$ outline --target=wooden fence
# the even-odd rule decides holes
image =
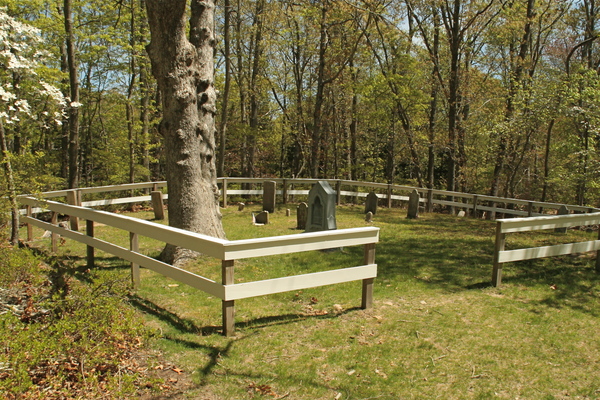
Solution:
[[[327,180],[337,193],[337,203],[340,204],[343,196],[354,198],[365,197],[372,191],[390,207],[392,206],[392,201],[408,201],[409,194],[415,189],[419,192],[422,206],[429,212],[433,211],[435,205],[451,207],[464,210],[474,216],[479,212],[488,212],[493,220],[497,214],[529,217],[556,213],[564,204],[533,201],[473,194],[390,184],[344,180]],[[292,179],[238,178],[219,178],[218,181],[221,187],[222,206],[227,207],[228,203],[228,197],[232,195],[262,195],[262,189],[241,189],[241,184],[248,184],[258,187],[266,180],[275,181],[279,189],[276,193],[281,196],[282,203],[286,204],[290,196],[307,196],[311,186],[320,180],[318,179]],[[592,207],[572,205],[567,205],[569,211],[580,213],[596,212],[600,210]],[[231,185],[237,186],[231,190]]]
[[[140,279],[139,267],[145,267],[222,299],[223,333],[228,336],[234,334],[234,302],[239,299],[358,280],[362,280],[362,308],[372,307],[373,281],[377,274],[377,266],[375,262],[375,247],[379,237],[379,228],[367,227],[253,239],[229,241],[170,227],[147,221],[80,206],[23,196],[18,200],[27,207],[26,214],[21,220],[27,224],[28,241],[32,239],[31,225],[33,225],[52,232],[52,249],[56,252],[59,235],[87,244],[87,262],[90,267],[94,265],[94,249],[99,249],[131,262],[132,279],[134,287],[138,287]],[[239,259],[343,247],[364,245],[364,264],[359,266],[259,281],[234,284],[234,262]],[[217,282],[139,253],[138,241],[140,235],[195,251],[222,260],[222,283]],[[94,237],[94,223],[100,223],[130,232],[130,249],[98,239]],[[86,220],[86,234],[60,227],[56,223],[58,214],[69,215],[72,220],[81,219]],[[35,209],[50,211],[53,217],[50,223],[34,218],[31,213]],[[67,196],[64,191],[49,195]],[[78,195],[71,195],[76,201]]]
[[[598,240],[522,249],[505,250],[506,234],[510,233],[583,226],[600,224],[600,212],[595,213],[548,216],[528,218],[497,219],[495,246],[492,279],[492,285],[498,287],[501,283],[503,263],[561,255],[597,251],[596,258],[596,271],[600,273],[600,235]]]
[[[167,186],[166,181],[161,181],[48,192],[37,195],[41,200],[25,195],[18,198],[26,207],[22,221],[26,223],[28,240],[32,240],[32,225],[52,232],[52,245],[55,252],[59,235],[86,243],[88,250],[88,264],[93,265],[94,249],[98,248],[131,262],[133,285],[139,284],[139,265],[148,268],[218,297],[223,300],[223,328],[226,335],[234,334],[233,313],[235,300],[260,295],[357,280],[363,280],[362,308],[368,308],[372,302],[372,284],[377,272],[374,256],[379,233],[378,228],[361,228],[236,241],[225,241],[153,223],[89,208],[93,207],[152,201],[156,213],[162,212],[162,201],[169,196],[161,190]],[[344,196],[353,198],[366,197],[371,190],[391,208],[393,201],[407,201],[410,193],[415,190],[419,191],[422,206],[431,213],[436,205],[461,209],[472,215],[487,211],[492,219],[498,214],[529,218],[498,219],[492,282],[494,286],[500,285],[502,263],[554,255],[599,250],[600,246],[597,241],[540,248],[504,251],[505,233],[550,227],[583,225],[600,223],[597,216],[599,209],[572,205],[567,206],[570,212],[581,213],[564,216],[550,216],[564,205],[556,204],[397,185],[343,180],[327,180],[336,190],[338,205]],[[364,265],[350,268],[234,285],[234,263],[236,259],[347,246],[365,245]],[[218,283],[143,255],[138,250],[138,235],[142,235],[200,252],[222,260],[222,282]],[[228,195],[261,195],[264,178],[218,178],[223,206],[228,205]],[[267,179],[277,182],[281,203],[286,204],[291,196],[306,196],[317,179]],[[94,221],[130,232],[130,250],[94,238]],[[58,213],[70,216],[71,231],[56,225]],[[52,221],[47,223],[34,218],[33,214],[45,210],[52,211]],[[87,220],[85,235],[79,232],[78,219]],[[150,193],[145,195],[133,195],[136,191]],[[48,200],[58,198],[69,204]],[[245,185],[254,185],[254,189],[241,188]],[[108,193],[114,193],[113,198],[106,198]],[[599,261],[596,268],[600,271]]]

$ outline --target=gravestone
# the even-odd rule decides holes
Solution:
[[[263,211],[267,211],[271,213],[275,212],[276,196],[276,181],[263,181]]]
[[[408,206],[407,218],[411,219],[415,219],[418,218],[419,206],[420,196],[417,190],[415,189],[410,193],[409,197]]]
[[[308,205],[303,202],[298,205],[297,210],[297,229],[305,229],[306,227],[307,215],[308,209]]]
[[[557,214],[560,215],[567,215],[570,213],[568,209],[565,205],[562,205],[558,211]],[[567,228],[565,227],[561,228],[556,228],[553,230],[557,233],[565,233],[567,232]]]
[[[265,211],[258,213],[255,217],[253,213],[254,223],[256,225],[264,225],[269,223],[269,213],[268,211]]]
[[[245,203],[241,202],[238,205],[238,211],[243,211],[245,207]]]
[[[466,214],[464,210],[460,210],[457,215],[457,216],[461,218],[466,216]]]
[[[291,213],[290,209],[286,209],[286,217],[288,217],[292,214]]]
[[[371,192],[367,195],[366,199],[365,208],[365,214],[369,212],[370,212],[374,215],[376,214],[378,199],[378,198],[376,194],[377,193]]]
[[[366,213],[365,220],[367,222],[372,222],[373,220],[373,213],[370,211]]]
[[[335,212],[336,202],[336,193],[327,181],[318,181],[310,190],[308,198],[308,208],[306,224],[306,232],[310,232],[328,230],[333,230],[337,229]]]

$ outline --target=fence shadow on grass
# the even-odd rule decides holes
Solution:
[[[376,259],[378,266],[378,281],[413,282],[417,281],[428,286],[451,292],[490,288],[493,261],[495,222],[469,218],[462,218],[436,214],[426,214],[416,220],[409,220],[393,211],[383,210],[376,225],[381,227],[380,242],[377,246]],[[595,254],[590,253],[583,255],[563,256],[509,263],[503,266],[503,287],[522,286],[541,291],[543,295],[538,304],[556,308],[569,307],[595,316],[600,315],[600,275],[594,269]],[[356,256],[361,249],[352,249]],[[522,247],[518,241],[515,246]]]

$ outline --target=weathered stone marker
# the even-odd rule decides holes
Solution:
[[[415,219],[418,218],[419,206],[420,197],[419,192],[415,189],[410,193],[409,197],[408,206],[407,218],[411,219]]]
[[[370,211],[366,213],[365,220],[367,222],[372,222],[373,220],[373,213]]]
[[[243,211],[245,207],[245,203],[241,202],[238,205],[238,211]]]
[[[275,213],[276,197],[276,181],[263,181],[263,211],[267,211],[270,213]]]
[[[366,199],[365,208],[365,214],[369,212],[370,212],[374,215],[376,214],[378,202],[378,198],[376,194],[377,193],[371,192],[367,195]]]
[[[336,193],[327,181],[318,181],[310,190],[308,198],[308,210],[306,224],[306,232],[310,232],[328,230],[333,230],[337,229],[335,212],[336,202]]]
[[[254,223],[258,225],[264,225],[269,223],[269,213],[268,211],[264,211],[259,213],[254,217]]]
[[[567,215],[570,213],[568,208],[564,205],[562,205],[558,211],[557,214],[560,215]],[[555,228],[554,232],[555,231],[557,233],[565,233],[567,232],[567,228],[565,227],[563,228]]]
[[[152,191],[151,194],[151,200],[155,218],[157,220],[163,220],[164,218],[164,206],[163,195],[161,191]]]
[[[303,202],[298,205],[297,210],[297,229],[305,229],[306,227],[307,216],[308,210],[308,204]]]

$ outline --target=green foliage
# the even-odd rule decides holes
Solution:
[[[27,398],[34,399],[52,399],[96,396],[101,395],[106,398],[124,398],[137,391],[136,382],[140,379],[131,354],[142,345],[144,338],[143,330],[133,311],[124,306],[123,297],[127,292],[126,282],[121,277],[109,274],[98,275],[88,271],[82,272],[89,283],[82,283],[72,275],[74,271],[58,263],[52,268],[43,263],[29,251],[22,249],[0,248],[0,301],[3,311],[0,316],[0,393],[7,399]]]

